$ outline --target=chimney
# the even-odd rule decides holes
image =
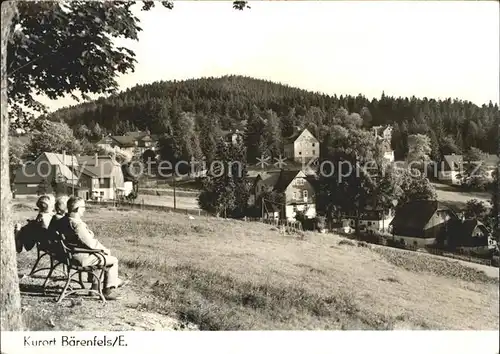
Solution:
[[[95,157],[94,166],[98,166],[98,153],[95,153]]]

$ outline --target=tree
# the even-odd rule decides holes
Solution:
[[[203,188],[198,198],[199,206],[203,209],[216,214],[218,216],[222,214],[225,218],[236,206],[235,187],[230,171],[230,161],[228,147],[223,140],[220,140],[217,145],[216,159],[217,164],[210,169],[203,181]]]
[[[37,129],[33,134],[31,141],[28,147],[29,152],[37,156],[44,152],[53,152],[60,153],[65,152],[69,154],[75,154],[81,152],[82,148],[80,142],[74,137],[73,132],[66,123],[61,123],[44,120],[37,125]]]
[[[247,174],[245,158],[246,150],[239,145],[225,144],[224,140],[220,140],[217,145],[215,162],[202,183],[203,187],[198,199],[199,204],[201,208],[217,215],[236,217],[242,217],[246,211],[249,192],[249,185],[247,179]]]
[[[486,219],[489,211],[485,203],[476,199],[471,199],[466,202],[464,213],[465,218],[470,219],[472,218],[477,219],[485,223],[487,222]]]
[[[354,217],[356,221],[355,230],[359,233],[359,220],[361,213],[370,208],[380,208],[387,210],[397,198],[395,194],[396,190],[393,175],[385,173],[386,168],[376,146],[375,137],[370,132],[357,129],[350,130],[348,135],[342,136],[342,130],[338,128],[339,138],[332,140],[332,146],[326,149],[329,155],[325,155],[320,163],[318,173],[319,177],[318,208],[324,210],[330,219],[334,214]]]
[[[271,157],[277,157],[281,155],[282,149],[282,130],[280,126],[280,122],[278,117],[276,113],[272,110],[267,110],[265,113],[266,120],[265,133],[266,142],[268,147],[268,151]]]
[[[398,205],[403,205],[408,202],[415,200],[436,200],[437,194],[433,186],[423,173],[416,169],[406,170],[408,169],[399,170],[399,175],[398,188],[400,189]]]
[[[461,148],[460,147],[452,136],[446,136],[441,139],[440,144],[440,149],[441,157],[445,155],[458,154],[462,153],[461,152]]]
[[[0,218],[1,240],[1,270],[0,274],[2,290],[1,288],[0,329],[3,331],[22,330],[23,326],[21,312],[21,306],[18,275],[17,269],[15,244],[13,232],[14,227],[12,217],[12,198],[10,185],[9,158],[9,140],[8,136],[9,126],[8,103],[7,88],[7,47],[12,27],[11,25],[16,12],[16,3],[12,2],[2,2],[1,11],[1,89],[1,127],[0,131],[1,145],[1,186],[0,191],[2,210]]]
[[[408,135],[408,150],[407,161],[412,164],[422,166],[420,165],[430,160],[431,148],[431,142],[429,137],[425,135],[421,134]]]
[[[43,111],[43,106],[33,98],[33,93],[43,93],[53,99],[69,94],[78,97],[73,93],[78,90],[85,99],[87,93],[103,94],[116,91],[118,85],[116,79],[118,74],[128,72],[134,68],[134,53],[126,47],[113,46],[112,38],[138,39],[137,34],[141,29],[138,25],[138,19],[129,10],[136,2],[10,2],[2,3],[1,14],[1,145],[8,148],[2,148],[1,179],[1,199],[2,203],[1,226],[1,251],[2,267],[1,278],[2,290],[1,317],[1,331],[22,329],[19,286],[17,272],[12,219],[8,145],[9,118],[8,111],[15,112],[28,116],[22,106]],[[232,6],[236,9],[241,10],[248,6],[246,1],[235,1]],[[144,1],[143,9],[148,10],[155,6],[153,1]],[[168,8],[174,7],[172,1],[164,1],[163,5]]]
[[[480,190],[484,190],[488,187],[489,179],[488,172],[484,164],[484,160],[485,154],[480,150],[476,148],[472,147],[464,154],[464,167],[462,177],[464,182],[462,185],[467,188],[472,189]]]
[[[11,174],[11,182],[14,177],[14,173],[16,170],[22,163],[28,151],[27,145],[17,138],[9,137],[9,166]]]

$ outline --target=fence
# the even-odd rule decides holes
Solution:
[[[100,201],[102,202],[94,201],[87,201],[86,203],[89,205],[105,207],[112,207],[128,209],[146,210],[155,211],[174,212],[188,215],[207,216],[213,216],[213,214],[200,209],[194,209],[174,208],[169,206],[165,206],[145,204],[143,200],[139,203],[118,202],[114,201]]]

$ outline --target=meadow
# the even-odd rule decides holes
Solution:
[[[283,235],[267,224],[203,217],[189,218],[185,215],[172,213],[131,211],[91,207],[85,218],[98,237],[120,260],[120,270],[131,282],[121,307],[115,303],[110,305],[120,323],[120,312],[132,309],[148,316],[164,315],[203,330],[239,330],[344,329],[454,329],[499,330],[498,276],[493,277],[476,268],[469,267],[460,262],[345,239],[337,235],[313,233]],[[84,305],[72,312],[67,307],[43,303],[66,318],[85,315],[87,309],[94,308],[98,300],[84,299]],[[20,268],[26,269],[33,261],[33,252],[18,255]],[[16,216],[21,221],[34,212],[17,205]],[[33,297],[29,305],[36,306],[33,301],[44,301]],[[64,329],[64,323],[56,327]]]

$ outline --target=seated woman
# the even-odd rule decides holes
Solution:
[[[28,251],[32,249],[39,240],[48,237],[48,231],[53,215],[54,204],[52,199],[49,196],[45,195],[39,198],[36,204],[39,214],[32,220],[28,220],[28,224],[21,228],[19,224],[16,224],[14,229],[16,244],[16,249],[18,253],[22,251],[23,247]]]
[[[45,195],[39,198],[36,204],[38,208],[39,213],[35,219],[35,221],[41,222],[41,224],[44,229],[48,229],[53,216],[54,204],[53,197]]]
[[[55,204],[55,213],[52,218],[49,227],[49,231],[54,232],[55,232],[59,231],[59,221],[66,215],[67,211],[67,202],[69,198],[68,196],[61,196],[56,199]]]

